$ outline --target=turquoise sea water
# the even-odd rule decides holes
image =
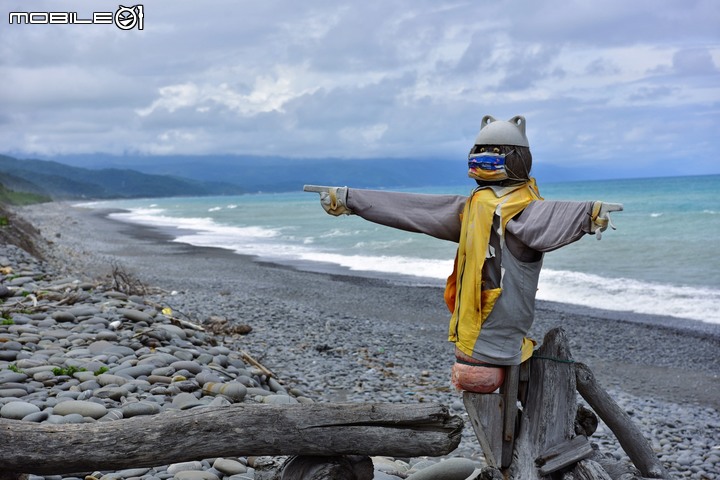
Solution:
[[[539,185],[545,199],[572,200],[599,200],[624,203],[625,210],[612,216],[618,230],[606,232],[600,242],[591,236],[546,255],[537,298],[602,308],[680,317],[720,324],[720,257],[718,253],[720,226],[720,174],[712,176],[572,182]],[[368,275],[409,274],[418,285],[441,285],[451,270],[456,244],[376,225],[354,216],[334,217],[327,215],[320,206],[317,193],[294,192],[281,194],[257,194],[227,197],[174,198],[115,201],[96,203],[92,206],[123,208],[129,212],[113,214],[115,219],[154,226],[183,228],[174,240],[200,246],[218,247],[282,263],[332,266]],[[473,185],[457,188],[430,188],[411,190],[415,192],[469,194]]]

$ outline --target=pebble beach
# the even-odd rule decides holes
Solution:
[[[411,286],[396,278],[367,278],[336,271],[310,272],[301,268],[267,263],[219,249],[200,248],[170,241],[176,233],[109,220],[105,211],[52,203],[14,209],[41,232],[43,261],[13,246],[5,246],[0,254],[3,321],[0,327],[0,418],[16,421],[46,423],[106,422],[163,412],[244,403],[283,404],[333,402],[441,403],[467,422],[459,448],[442,458],[404,458],[374,457],[375,480],[474,479],[485,463],[458,393],[450,387],[449,372],[453,360],[452,345],[446,341],[447,313],[440,288]],[[673,478],[720,479],[720,325],[538,301],[532,337],[540,340],[551,328],[562,327],[570,339],[573,358],[590,366],[601,384],[637,424]],[[262,456],[207,459],[120,471],[67,472],[50,475],[29,475],[31,480],[70,478],[109,480],[123,478],[237,480],[271,478],[265,471],[281,460]],[[591,440],[608,459],[630,464],[611,431],[601,423]],[[144,291],[125,294],[112,286],[120,271]]]

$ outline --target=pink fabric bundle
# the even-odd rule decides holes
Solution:
[[[453,385],[459,390],[463,390],[478,393],[491,393],[501,386],[504,380],[505,374],[505,369],[501,368],[477,366],[455,362],[452,368],[451,380]]]

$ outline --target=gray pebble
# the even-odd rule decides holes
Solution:
[[[11,402],[4,405],[0,409],[0,414],[3,418],[19,420],[29,415],[40,412],[40,408],[30,403],[22,401],[14,401],[16,402]]]
[[[473,461],[463,458],[451,458],[435,464],[408,476],[407,480],[464,480],[474,472],[476,465]]]
[[[84,417],[88,417],[98,419],[106,415],[107,411],[106,407],[97,403],[86,401],[73,400],[60,403],[55,406],[52,412],[57,415],[65,415],[78,414]]]

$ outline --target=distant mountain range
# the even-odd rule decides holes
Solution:
[[[9,189],[49,196],[55,199],[93,199],[225,195],[260,192],[300,191],[304,184],[337,185],[349,185],[360,188],[409,188],[413,187],[470,185],[463,162],[423,159],[300,159],[228,155],[192,156],[147,156],[137,155],[117,156],[97,154],[55,157],[51,160],[19,159],[0,154],[0,183]],[[601,178],[597,171],[564,169],[555,167],[536,166],[532,172],[541,181],[559,181]]]

